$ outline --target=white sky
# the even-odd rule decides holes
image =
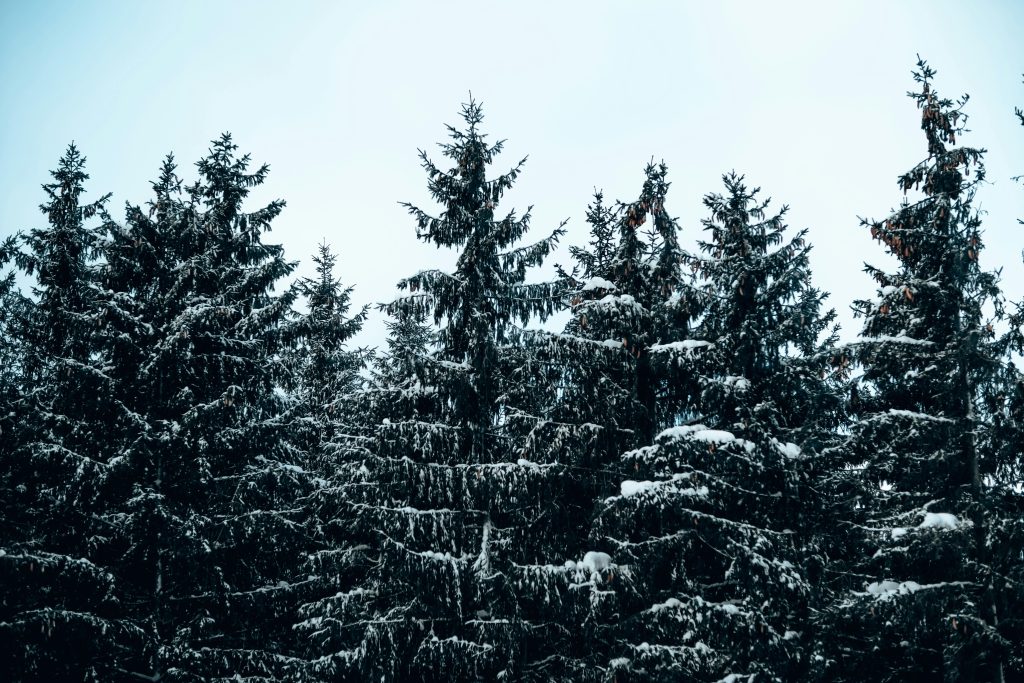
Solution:
[[[1012,299],[1024,298],[1023,234],[1016,219],[1024,216],[1024,189],[1009,178],[1024,173],[1024,132],[1013,115],[1014,105],[1024,107],[1024,51],[1019,42],[1024,3],[1012,2],[550,2],[29,2],[0,1],[0,235],[42,224],[40,186],[70,140],[88,156],[91,195],[114,191],[115,216],[125,200],[143,203],[164,154],[173,150],[185,178],[219,132],[230,129],[242,151],[272,166],[270,180],[257,199],[284,198],[289,204],[267,241],[281,241],[306,275],[315,245],[325,237],[340,254],[339,273],[358,303],[390,300],[399,279],[421,268],[450,266],[453,256],[416,242],[414,224],[397,202],[411,201],[431,210],[416,148],[434,151],[470,91],[485,104],[485,131],[509,141],[496,171],[529,154],[522,178],[503,206],[520,210],[533,203],[535,238],[570,217],[566,246],[587,241],[583,212],[596,186],[609,198],[634,199],[647,161],[664,159],[670,167],[670,209],[680,220],[686,246],[699,234],[703,194],[721,189],[720,174],[735,169],[790,210],[789,225],[809,228],[816,285],[830,292],[848,338],[859,328],[848,313],[851,300],[873,296],[873,286],[861,272],[863,262],[887,263],[856,217],[880,217],[901,200],[895,178],[925,156],[925,144],[914,105],[905,95],[918,51],[938,70],[937,88],[948,97],[971,93],[968,144],[986,147],[990,185],[980,190],[987,244],[983,265],[1003,268],[1005,293]],[[370,346],[383,341],[382,319],[376,314],[359,341]]]

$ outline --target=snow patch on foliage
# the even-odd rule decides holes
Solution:
[[[652,345],[649,349],[649,353],[689,351],[699,348],[713,348],[714,344],[709,341],[688,339],[688,340],[679,341],[663,344],[658,344]]]
[[[675,609],[681,607],[683,603],[678,599],[673,597],[667,599],[663,602],[652,605],[649,611],[656,612],[668,609]]]
[[[732,387],[737,390],[746,390],[750,388],[751,382],[743,376],[739,376],[727,375],[724,379],[725,384]]]
[[[676,441],[684,439],[711,444],[726,444],[733,443],[743,448],[749,453],[755,451],[755,444],[750,441],[736,437],[733,433],[725,430],[711,429],[702,424],[695,424],[672,427],[660,432],[656,438],[659,441]]]
[[[582,286],[581,291],[591,291],[597,289],[602,289],[611,291],[617,289],[613,283],[604,278],[595,276],[591,278]]]
[[[656,482],[648,481],[641,481],[627,480],[622,482],[620,488],[622,497],[630,497],[650,490],[654,488],[658,485]]]
[[[676,440],[684,438],[712,443],[724,443],[735,441],[736,437],[730,432],[723,430],[708,429],[705,425],[698,424],[694,425],[686,425],[669,428],[661,432],[658,436],[658,440],[667,440],[671,439]]]
[[[801,448],[796,444],[789,442],[784,443],[780,442],[776,442],[776,446],[781,453],[786,457],[791,459],[795,459],[801,457]]]
[[[917,528],[957,529],[961,524],[960,519],[951,513],[938,513],[926,512],[924,519]]]
[[[620,497],[627,498],[645,494],[679,481],[689,479],[689,473],[678,473],[673,475],[671,479],[656,481],[642,480],[644,481],[626,480],[620,484]],[[699,497],[706,497],[710,490],[705,486],[672,489],[671,493],[682,496]],[[617,498],[613,496],[606,499],[605,503],[613,501]]]
[[[906,335],[891,336],[885,335],[874,337],[863,337],[852,344],[883,343],[897,343],[917,345],[933,345],[934,341],[912,338]]]
[[[736,440],[736,437],[730,432],[723,430],[706,429],[692,433],[690,438],[694,440],[717,443],[724,443]]]
[[[588,551],[584,556],[583,561],[577,565],[583,568],[595,573],[603,571],[612,565],[611,557],[606,553],[598,551]]]
[[[889,580],[882,580],[884,581],[870,583],[866,587],[866,593],[879,597],[885,598],[895,595],[906,595],[917,591],[922,588],[921,584],[914,581],[897,582]]]
[[[891,415],[916,419],[950,423],[955,422],[952,419],[944,417],[931,415],[929,414],[905,410],[891,409],[887,412]]]
[[[614,566],[615,566],[610,555],[606,553],[598,551],[589,551],[584,554],[583,560],[578,561],[568,560],[563,564],[563,569],[567,571],[584,571],[593,574],[598,574]]]
[[[426,550],[424,551],[420,551],[416,553],[422,557],[433,560],[444,562],[453,562],[459,559],[452,556],[451,553],[447,552],[442,553],[436,551]]]
[[[595,302],[589,302],[588,305],[598,304],[609,307],[617,307],[642,308],[642,306],[636,302],[636,300],[632,295],[626,294],[618,295],[610,294],[605,296],[601,299]]]

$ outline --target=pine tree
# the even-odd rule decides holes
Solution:
[[[503,557],[530,551],[522,547],[545,492],[546,470],[520,460],[504,433],[502,357],[518,323],[554,311],[556,286],[525,283],[527,270],[541,263],[561,234],[561,228],[534,245],[515,246],[528,230],[531,214],[497,216],[497,204],[519,175],[523,161],[503,175],[487,178],[488,169],[503,143],[489,144],[480,129],[481,106],[472,100],[462,108],[463,129],[449,127],[450,141],[441,147],[453,167],[444,171],[421,152],[431,195],[443,208],[437,217],[408,204],[421,240],[460,251],[454,272],[423,271],[398,283],[409,293],[383,308],[408,326],[429,318],[438,326],[436,347],[429,355],[409,354],[396,361],[411,366],[415,379],[407,382],[409,401],[397,401],[376,429],[374,442],[363,463],[366,472],[365,501],[359,503],[363,527],[372,530],[378,567],[348,610],[369,614],[365,635],[354,656],[362,676],[385,680],[475,680],[495,678],[514,669],[520,637],[517,623],[502,612],[515,598],[498,568]],[[409,327],[410,340],[418,338],[415,327]]]
[[[21,352],[18,346],[14,323],[15,317],[22,317],[18,310],[25,303],[16,288],[16,272],[12,269],[0,278],[0,502],[0,518],[6,525],[14,523],[18,510],[16,491],[17,483],[12,479],[13,471],[9,464],[17,446],[16,429],[24,421],[19,418],[17,411],[22,404],[21,398],[23,388],[20,379]],[[0,269],[6,268],[15,258],[18,251],[17,239],[13,235],[0,243]],[[0,547],[6,547],[11,540],[6,535],[0,536]]]
[[[1024,375],[1015,364],[1006,364],[1002,378],[1002,395],[996,394],[992,407],[993,430],[1000,438],[991,441],[991,446],[1000,450],[992,459],[995,463],[994,470],[986,475],[985,482],[997,503],[989,519],[990,536],[988,544],[993,570],[994,611],[1001,635],[1010,643],[1024,642],[1024,557],[1024,496],[1021,489],[1024,478],[1024,456],[1020,444],[1024,443]],[[1002,341],[1010,352],[1019,357],[1024,350],[1024,304],[1018,301],[1008,316],[1009,328]],[[1012,647],[1005,655],[1003,675],[1007,681],[1024,680],[1024,652]],[[1016,107],[1015,115],[1024,127],[1024,111]],[[1024,176],[1018,176],[1012,179],[1020,183]],[[1017,221],[1024,226],[1024,218]]]
[[[336,407],[346,418],[345,428],[326,444],[326,456],[317,471],[322,480],[307,502],[316,545],[309,554],[309,574],[316,577],[319,589],[299,608],[299,621],[294,627],[304,643],[304,661],[298,671],[300,680],[319,681],[360,680],[387,667],[372,660],[373,642],[366,642],[366,624],[375,620],[372,602],[377,557],[373,551],[378,541],[377,515],[367,513],[378,499],[365,462],[374,455],[377,427],[391,415],[401,414],[411,418],[429,415],[432,393],[415,374],[429,353],[435,336],[425,323],[411,318],[399,317],[388,321],[387,353],[367,353],[369,375],[355,389],[336,398]]]
[[[362,587],[369,565],[365,551],[365,535],[355,526],[359,521],[352,503],[352,489],[363,483],[359,468],[368,437],[367,418],[362,412],[366,383],[361,374],[372,354],[362,349],[350,350],[346,344],[361,328],[368,312],[366,305],[354,315],[349,316],[352,287],[343,288],[333,274],[337,258],[324,243],[314,257],[318,277],[300,280],[297,287],[307,302],[308,311],[293,321],[289,335],[298,343],[289,352],[292,375],[291,388],[295,402],[290,419],[297,423],[301,444],[306,453],[307,469],[316,475],[316,489],[301,501],[311,541],[304,567],[310,579],[306,597],[298,610],[299,622],[293,626],[302,643],[303,661],[294,667],[293,675],[299,680],[338,680],[349,663],[343,654],[359,643],[360,631],[343,627],[345,591]]]
[[[619,467],[619,453],[639,445],[669,400],[670,376],[663,362],[649,362],[652,356],[661,360],[678,330],[667,324],[679,307],[678,276],[681,255],[676,238],[677,225],[663,207],[669,185],[665,165],[648,164],[639,199],[607,209],[599,192],[586,212],[591,231],[590,246],[570,250],[576,262],[571,272],[560,271],[572,317],[563,332],[529,331],[512,359],[506,396],[511,430],[526,462],[549,469],[552,485],[540,517],[545,524],[533,534],[532,552],[504,569],[516,596],[515,614],[524,624],[524,648],[518,678],[524,680],[598,680],[605,675],[609,649],[609,625],[619,608],[609,581],[627,582],[602,544],[589,537],[596,502],[610,494],[624,477]],[[650,219],[652,229],[642,234],[639,229]]]
[[[342,400],[357,390],[360,380],[360,371],[364,364],[365,351],[347,349],[346,344],[362,327],[368,312],[367,305],[349,318],[352,287],[344,288],[334,275],[337,257],[324,242],[313,259],[317,273],[316,278],[303,278],[297,284],[298,294],[306,300],[307,312],[297,316],[290,326],[289,336],[296,346],[288,352],[292,375],[289,388],[296,398],[297,406],[292,412],[293,418],[304,426],[306,450],[318,458],[323,456],[322,449],[332,441],[338,429],[344,427],[338,423],[343,417]]]
[[[612,266],[617,244],[615,239],[617,211],[605,205],[603,191],[595,190],[592,203],[588,206],[585,213],[586,221],[589,226],[591,239],[587,247],[572,246],[568,249],[576,263],[572,274],[564,273],[565,277],[574,280],[578,277],[588,281],[594,278],[610,278],[612,273]]]
[[[414,391],[421,386],[421,378],[417,376],[417,370],[422,367],[422,359],[428,355],[436,345],[436,335],[431,327],[421,319],[414,316],[401,315],[388,320],[385,324],[388,332],[386,353],[373,362],[372,373],[375,386],[384,389],[410,390]]]
[[[209,155],[197,163],[199,181],[183,190],[172,157],[164,161],[149,207],[128,206],[125,226],[112,226],[104,274],[105,340],[113,351],[111,374],[118,378],[119,395],[135,421],[115,442],[120,449],[110,468],[103,518],[120,529],[103,550],[127,616],[145,630],[146,640],[120,662],[126,676],[154,680],[280,680],[290,667],[292,616],[308,579],[300,570],[308,539],[297,502],[312,490],[311,476],[302,469],[299,449],[293,446],[280,387],[286,378],[283,338],[294,294],[273,295],[273,287],[295,267],[284,259],[281,247],[261,240],[285,204],[279,200],[248,213],[242,207],[251,189],[265,183],[268,167],[249,172],[249,156],[239,157],[229,135],[213,142]]]
[[[816,444],[817,417],[837,408],[836,392],[821,379],[822,350],[835,339],[827,334],[834,313],[821,311],[824,295],[811,286],[805,230],[784,242],[784,210],[772,216],[738,175],[725,175],[726,194],[708,194],[703,202],[712,215],[703,222],[708,239],[699,243],[703,254],[684,256],[700,280],[682,288],[695,325],[690,338],[677,343],[675,361],[692,379],[681,388],[689,393],[674,410],[677,424],[661,431],[652,444],[624,453],[622,465],[632,478],[622,481],[618,492],[604,501],[596,527],[632,582],[619,589],[624,613],[618,628],[618,657],[609,663],[616,680],[792,680],[799,680],[804,669],[799,638],[806,627],[810,584],[803,568],[797,532],[805,522],[806,462]]]
[[[0,659],[12,680],[78,680],[108,671],[120,640],[136,634],[137,628],[119,619],[112,577],[95,562],[95,549],[110,535],[110,528],[97,520],[100,493],[112,453],[107,437],[123,414],[115,401],[96,332],[99,322],[95,257],[100,254],[102,229],[93,219],[108,220],[105,207],[109,194],[85,204],[85,159],[74,145],[70,145],[53,173],[53,182],[43,186],[48,200],[39,208],[47,217],[47,226],[29,231],[16,258],[27,274],[35,276],[35,301],[8,294],[13,317],[5,321],[4,332],[11,335],[19,393],[13,405],[15,418],[4,454],[3,478],[14,497],[5,504],[6,517],[0,568],[3,588]]]
[[[978,259],[983,246],[979,215],[973,204],[976,187],[984,179],[983,150],[956,144],[964,132],[966,96],[956,102],[940,97],[931,84],[935,72],[920,60],[913,77],[921,89],[909,94],[922,112],[921,127],[927,139],[927,158],[898,178],[902,192],[922,191],[883,220],[862,222],[897,261],[898,269],[891,273],[868,265],[866,270],[879,284],[877,300],[856,302],[855,312],[864,319],[863,332],[845,355],[861,370],[854,407],[855,417],[844,451],[849,466],[838,474],[840,527],[847,557],[833,559],[833,602],[824,617],[824,676],[835,681],[1007,681],[1007,657],[1012,649],[998,613],[1006,570],[1020,559],[1002,558],[996,544],[1008,494],[1000,475],[1016,448],[1004,448],[1005,430],[998,428],[1007,396],[1002,378],[1008,366],[1004,348],[993,332],[1003,308],[995,274],[981,270]]]

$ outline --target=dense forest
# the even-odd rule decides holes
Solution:
[[[892,173],[894,210],[866,206],[862,229],[887,267],[865,266],[878,287],[853,304],[861,327],[853,341],[840,343],[827,295],[812,284],[807,231],[787,227],[785,206],[770,203],[752,181],[731,171],[704,198],[704,216],[675,218],[666,163],[638,168],[636,195],[612,201],[596,191],[584,214],[590,234],[548,283],[530,277],[555,251],[565,230],[534,235],[529,214],[498,207],[526,166],[499,164],[502,143],[485,135],[480,103],[467,102],[436,158],[420,153],[432,206],[406,205],[416,238],[456,253],[454,271],[421,270],[398,282],[400,297],[379,307],[389,322],[385,348],[354,345],[370,309],[356,307],[328,243],[313,256],[316,276],[296,279],[281,246],[264,242],[284,201],[253,207],[247,195],[269,177],[224,134],[186,180],[172,155],[162,161],[148,199],[115,212],[108,195],[86,204],[86,157],[71,144],[44,186],[41,224],[0,243],[0,679],[12,681],[550,681],[851,682],[1024,681],[1024,376],[1015,361],[1024,351],[1024,308],[984,265],[984,232],[975,193],[985,185],[984,150],[969,146],[964,98],[940,97],[931,67],[919,61],[912,86],[925,156]],[[697,250],[680,247],[683,230],[695,230]],[[548,319],[567,312],[569,321],[557,331]]]

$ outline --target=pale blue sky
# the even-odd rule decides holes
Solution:
[[[486,131],[508,141],[502,167],[529,153],[529,161],[505,208],[533,206],[536,237],[570,217],[568,244],[586,241],[583,213],[595,185],[612,198],[634,198],[648,159],[664,159],[670,167],[672,211],[680,220],[687,246],[699,234],[703,194],[721,189],[720,174],[734,168],[790,210],[790,226],[810,228],[816,284],[832,292],[848,337],[857,331],[847,311],[851,299],[873,296],[872,285],[860,272],[864,260],[885,264],[881,249],[858,225],[857,216],[879,217],[900,201],[895,177],[924,157],[925,145],[914,106],[905,95],[918,51],[939,71],[937,86],[947,96],[971,93],[968,143],[986,147],[990,184],[978,196],[987,213],[985,266],[1003,268],[1007,296],[1024,299],[1023,233],[1015,219],[1024,215],[1024,190],[1009,179],[1024,172],[1024,131],[1013,117],[1013,105],[1024,107],[1024,51],[1019,42],[1024,2],[998,2],[552,2],[58,2],[0,1],[0,235],[42,224],[40,185],[71,139],[88,155],[92,195],[113,191],[116,215],[124,201],[143,202],[163,155],[173,150],[187,178],[211,139],[227,129],[256,162],[269,162],[273,171],[261,199],[283,197],[289,205],[268,239],[282,242],[305,274],[314,245],[325,237],[340,254],[340,276],[355,287],[356,303],[388,300],[397,280],[419,268],[450,265],[453,258],[415,241],[413,224],[397,201],[429,204],[415,149],[434,150],[469,92],[485,103]],[[365,344],[382,340],[379,316],[361,337]]]

